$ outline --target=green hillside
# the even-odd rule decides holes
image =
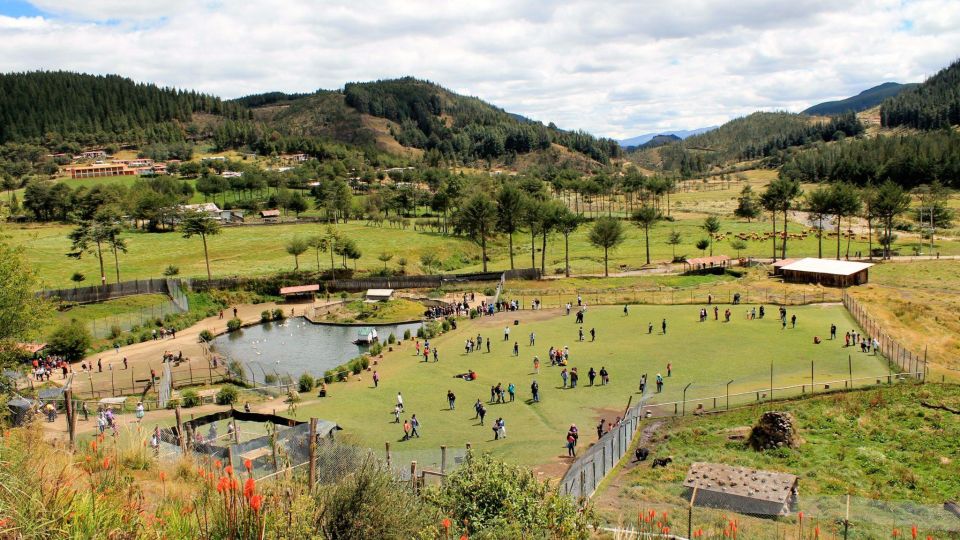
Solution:
[[[847,112],[860,112],[876,106],[886,99],[897,95],[904,91],[917,87],[917,83],[903,84],[892,82],[887,82],[861,92],[855,96],[840,100],[824,102],[808,108],[801,113],[813,116],[826,116],[839,114]]]
[[[927,130],[948,128],[960,124],[960,59],[919,85],[883,102],[881,109],[881,120],[884,127],[904,126]]]
[[[54,150],[57,144],[76,143],[83,145],[125,142],[134,144],[182,140],[188,135],[182,124],[191,121],[194,112],[239,117],[247,113],[244,109],[209,95],[139,83],[116,75],[91,75],[63,72],[38,72],[0,74],[0,143],[12,141],[42,143]]]

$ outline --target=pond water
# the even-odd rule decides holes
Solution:
[[[263,382],[267,374],[283,375],[288,374],[296,378],[305,372],[317,376],[360,355],[368,350],[367,346],[352,343],[357,337],[360,326],[322,325],[313,324],[301,317],[296,317],[280,322],[271,322],[248,327],[216,337],[213,342],[215,349],[221,354],[232,360],[238,360],[247,364],[248,377],[252,376],[258,382]],[[385,344],[390,333],[394,333],[398,339],[402,338],[404,331],[409,329],[414,336],[421,322],[400,324],[370,325],[376,329],[381,343]]]

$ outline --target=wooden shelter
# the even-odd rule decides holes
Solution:
[[[800,283],[815,283],[825,286],[844,287],[868,283],[868,269],[874,264],[859,262],[828,259],[804,258],[782,267],[781,270],[784,281]]]
[[[314,294],[319,291],[319,284],[310,284],[312,285],[307,285],[284,287],[280,289],[280,295],[287,299],[291,297],[297,297],[306,296],[313,297]]]
[[[394,291],[393,289],[368,289],[365,295],[365,301],[372,302],[386,301],[391,299]]]
[[[712,268],[725,268],[731,265],[729,256],[725,255],[717,255],[708,257],[690,258],[685,260],[684,263],[688,271],[704,270]]]
[[[696,462],[691,465],[683,485],[690,490],[696,489],[695,505],[734,511],[740,513],[761,516],[783,516],[789,514],[797,501],[798,489],[798,477],[792,474],[759,470],[749,468],[702,462]]]

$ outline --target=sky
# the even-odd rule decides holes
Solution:
[[[430,2],[414,0],[0,0],[0,71],[60,70],[119,74],[139,81],[198,90],[228,98],[269,91],[301,92],[341,88],[345,82],[411,76],[434,81],[456,92],[477,96],[511,112],[569,129],[582,129],[601,136],[624,138],[644,133],[711,126],[759,110],[799,111],[818,102],[846,97],[883,82],[919,82],[960,57],[960,0],[669,0],[561,1],[501,0]]]

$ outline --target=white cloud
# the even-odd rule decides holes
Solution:
[[[44,17],[13,18],[0,15],[0,70],[64,69],[96,73],[118,73],[137,80],[205,91],[229,98],[269,90],[300,91],[341,87],[344,82],[410,75],[431,79],[454,90],[478,96],[512,112],[603,135],[623,137],[642,132],[707,126],[760,109],[799,110],[815,102],[844,97],[885,81],[918,82],[960,55],[960,2],[945,0],[764,1],[760,0],[567,1],[499,0],[471,3],[392,0],[270,1],[32,0]]]

